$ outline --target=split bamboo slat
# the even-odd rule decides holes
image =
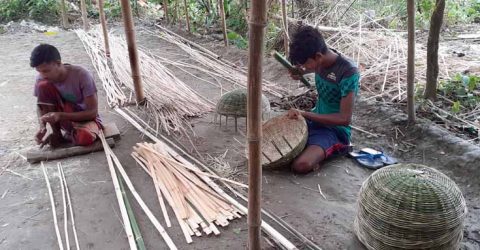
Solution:
[[[168,218],[167,212],[162,206],[163,196],[174,212],[188,244],[192,242],[192,236],[201,236],[203,233],[207,235],[214,234],[219,236],[220,232],[216,226],[224,227],[229,225],[229,221],[240,217],[245,214],[239,210],[201,180],[201,176],[215,177],[178,161],[167,150],[166,145],[159,142],[155,144],[149,143],[138,143],[134,148],[132,156],[152,178],[159,197],[160,204],[165,218]],[[231,183],[245,187],[246,185],[229,180]],[[226,182],[225,178],[219,178]]]

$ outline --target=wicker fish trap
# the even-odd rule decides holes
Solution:
[[[459,245],[463,235],[463,225],[467,210],[465,201],[459,188],[450,178],[435,169],[417,164],[396,164],[379,170],[370,176],[363,184],[360,190],[358,201],[358,210],[354,225],[355,231],[360,241],[369,249],[381,250],[412,249],[430,249],[434,250],[459,249]]]
[[[237,117],[247,117],[247,89],[241,88],[242,89],[237,89],[226,93],[222,95],[216,106],[216,111],[219,115]],[[266,113],[270,112],[270,104],[268,98],[262,94],[262,113]]]
[[[270,119],[262,125],[262,131],[263,135],[262,139],[261,158],[261,162],[264,169],[271,168],[277,168],[285,166],[290,163],[293,159],[301,153],[305,147],[308,136],[308,131],[305,119],[300,116],[299,119],[289,119],[286,115],[282,115]]]

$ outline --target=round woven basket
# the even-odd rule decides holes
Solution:
[[[222,95],[216,106],[216,112],[221,115],[227,116],[240,117],[247,117],[247,89],[241,88],[242,89],[237,89],[226,93]],[[270,112],[270,104],[268,98],[262,94],[262,113],[266,113]]]
[[[308,131],[305,119],[301,116],[297,119],[290,119],[285,115],[280,115],[269,120],[262,125],[262,133],[263,131],[261,154],[261,162],[264,169],[269,169],[282,167],[287,165],[302,152],[306,144],[308,136]]]
[[[354,228],[358,238],[368,249],[386,249],[390,250],[397,249],[430,249],[434,250],[459,249],[459,245],[463,235],[463,223],[467,210],[465,201],[459,188],[450,178],[435,169],[417,164],[396,164],[379,170],[370,176],[363,184],[360,191],[358,201],[358,212],[354,224]]]

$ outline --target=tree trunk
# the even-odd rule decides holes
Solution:
[[[282,17],[282,21],[284,28],[284,48],[285,54],[288,58],[289,52],[289,35],[288,30],[287,13],[286,4],[286,0],[281,0]]]
[[[438,58],[439,40],[441,25],[442,27],[445,5],[445,0],[436,0],[436,4],[435,8],[431,17],[429,34],[428,38],[427,47],[427,68],[426,81],[425,98],[431,100],[436,100],[437,82],[438,75],[439,71]]]
[[[110,57],[110,51],[109,44],[108,31],[106,19],[104,11],[104,0],[98,0],[99,14],[99,16],[101,24],[104,40],[105,52],[107,57]]]
[[[61,0],[61,9],[62,21],[62,25],[64,29],[67,29],[68,27],[68,23],[66,7],[65,0]]]
[[[261,249],[261,234],[260,230],[261,226],[261,199],[262,181],[261,150],[262,128],[261,130],[262,115],[261,106],[262,84],[262,65],[264,49],[264,40],[265,28],[267,24],[267,9],[265,0],[251,0],[251,12],[249,26],[249,43],[248,82],[247,108],[248,146],[248,170],[249,174],[248,203],[248,224],[249,244],[248,246],[250,250],[257,250]]]
[[[224,42],[224,44],[227,48],[228,44],[228,40],[227,33],[226,22],[225,15],[224,0],[219,0],[218,3],[219,3],[219,7],[221,20],[222,30]]]
[[[87,11],[86,4],[85,0],[80,0],[80,4],[82,17],[83,27],[86,32],[89,28],[89,25],[87,15]]]
[[[163,2],[164,14],[165,18],[165,22],[167,23],[169,22],[168,11],[168,0],[164,0]]]
[[[189,32],[191,31],[190,26],[190,21],[189,17],[188,8],[187,0],[184,0],[184,8],[185,12],[186,22],[187,31]]]
[[[414,83],[415,79],[415,0],[408,0],[407,4],[408,20],[408,48],[407,71],[407,99],[408,119],[410,123],[415,123],[415,101],[414,99],[415,87]]]

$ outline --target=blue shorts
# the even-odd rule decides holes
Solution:
[[[307,120],[308,132],[308,136],[307,145],[316,145],[320,147],[324,150],[326,159],[332,156],[341,154],[348,151],[349,140],[346,134],[342,131],[332,126],[330,127],[321,125],[312,121]]]

